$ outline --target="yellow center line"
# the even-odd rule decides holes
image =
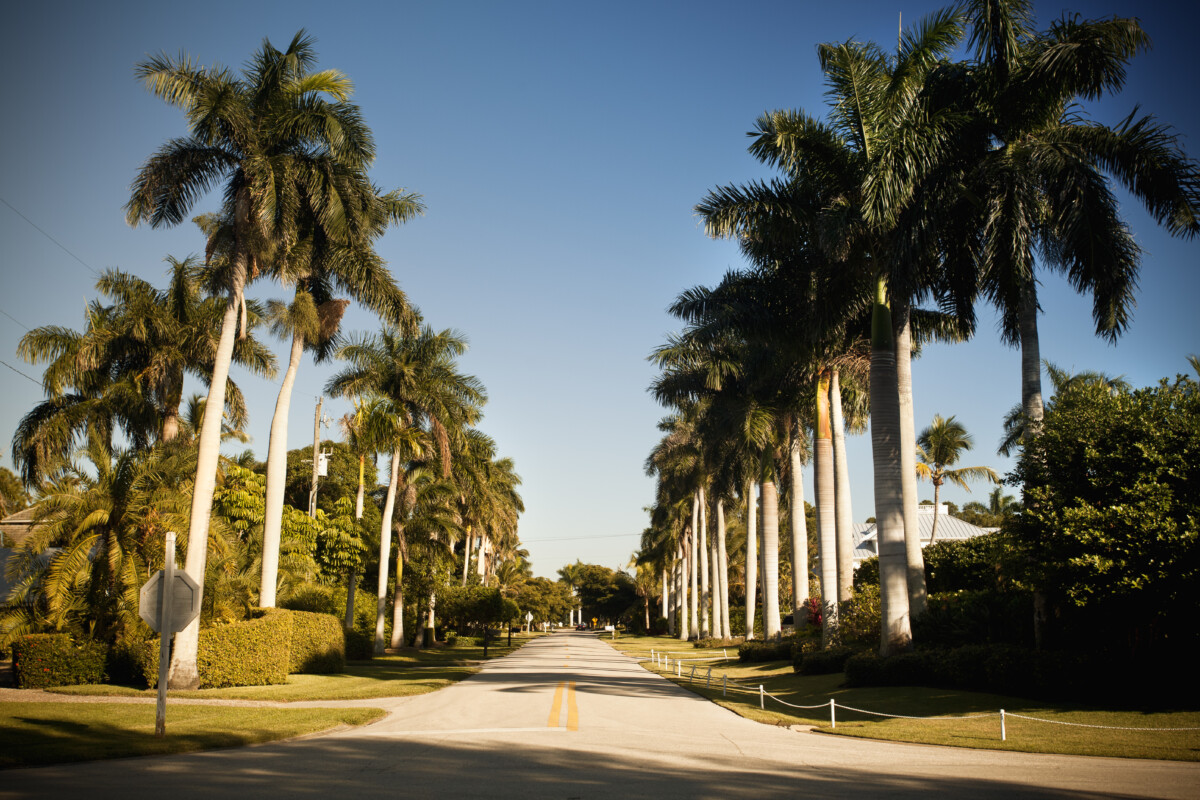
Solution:
[[[567,696],[567,729],[570,731],[578,731],[578,712],[575,693],[576,683],[572,680],[569,684]]]
[[[560,682],[557,687],[554,696],[551,710],[548,721],[548,727],[558,727],[561,709],[564,683]]]

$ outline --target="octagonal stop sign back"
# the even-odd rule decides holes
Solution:
[[[164,571],[160,570],[154,574],[140,590],[139,601],[139,614],[155,631],[173,633],[181,631],[199,614],[201,593],[198,585],[184,570],[175,570],[172,590],[171,619],[165,625],[161,620],[163,600]]]

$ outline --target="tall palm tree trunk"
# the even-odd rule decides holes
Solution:
[[[801,447],[802,426],[797,418],[793,426],[793,432],[789,448],[789,455],[791,471],[790,513],[793,578],[793,624],[797,630],[807,621],[805,617],[809,586],[808,542],[803,483]]]
[[[240,250],[235,256],[226,308],[224,312],[211,383],[198,442],[197,466],[190,517],[185,569],[203,590],[205,576],[209,524],[215,485],[228,374],[238,329],[239,315],[247,273],[247,255]],[[172,689],[197,689],[200,683],[197,662],[199,623],[199,616],[175,636],[167,686]],[[239,211],[244,211],[245,198],[238,198]]]
[[[833,368],[830,385],[832,441],[833,447],[835,512],[836,516],[836,537],[838,602],[851,600],[853,581],[853,515],[846,447],[845,427],[838,369]]]
[[[353,630],[358,577],[357,570],[352,568],[348,574],[347,583],[347,599],[344,623],[344,629],[348,632]],[[365,485],[365,454],[359,454],[359,477],[355,507],[355,520],[361,526],[364,505]]]
[[[288,365],[281,386],[271,425],[266,471],[262,564],[259,606],[266,608],[275,607],[281,532],[282,513],[286,480],[287,456],[287,435],[290,401],[305,342],[304,337],[298,333],[293,336]]]
[[[681,641],[687,641],[689,637],[688,596],[687,586],[688,576],[688,545],[686,540],[687,534],[685,529],[684,538],[680,545],[678,554],[679,572],[679,578],[678,583],[679,587],[678,636]]]
[[[463,566],[461,585],[466,586],[468,577],[470,558],[472,550],[474,538],[473,532],[471,526],[467,526],[466,534],[467,534],[464,547]]]
[[[818,539],[819,549],[822,604],[822,642],[828,645],[837,626],[838,578],[836,514],[832,434],[829,403],[831,379],[831,370],[823,369],[819,376],[817,388],[817,421],[814,452],[814,464],[816,479]]]
[[[910,615],[922,614],[926,606],[926,590],[924,568],[917,511],[918,499],[916,469],[916,440],[911,377],[911,332],[909,307],[905,306],[897,310],[896,351],[896,368],[900,431],[900,465],[902,484],[906,569]]]
[[[670,604],[670,578],[668,568],[664,565],[661,570],[662,591],[661,596],[661,602],[662,616],[667,619],[668,635],[674,634],[674,627],[673,622],[674,614]]]
[[[404,603],[403,582],[404,560],[402,547],[396,556],[396,575],[392,603],[392,631],[389,643],[390,648],[395,649],[403,647],[405,642],[404,621]],[[403,534],[398,532],[398,536]]]
[[[1040,345],[1037,320],[1038,303],[1036,293],[1036,286],[1031,278],[1022,292],[1018,307],[1021,356],[1022,394],[1022,409],[1027,425],[1027,435],[1035,433],[1040,429],[1044,413],[1041,383],[1041,372]]]
[[[710,606],[710,557],[707,527],[706,506],[706,496],[703,486],[697,492],[699,514],[698,523],[699,529],[698,546],[700,558],[700,575],[701,579],[700,596],[700,603],[702,607],[700,625],[700,638],[707,638],[710,634],[711,629]]]
[[[400,457],[400,450],[398,446],[393,450],[390,475],[381,524],[379,571],[377,595],[377,615],[373,650],[376,655],[382,655],[385,650],[385,617],[387,602],[387,590],[393,516],[394,512],[399,475]],[[402,559],[398,559],[397,580],[397,587],[401,586],[400,575]]]
[[[719,499],[717,505],[717,528],[719,563],[719,572],[721,576],[721,603],[722,637],[726,639],[732,638],[729,604],[729,572],[726,539],[726,527],[723,504],[723,499]]]
[[[903,496],[900,451],[902,447],[895,350],[885,279],[881,274],[877,279],[875,300],[872,316],[872,343],[870,377],[871,428],[875,502],[881,588],[881,656],[907,649],[911,641],[908,595],[908,568],[905,550]]]
[[[941,481],[933,480],[934,492],[933,502],[934,506],[934,511],[931,531],[930,544],[934,544],[936,540],[936,534],[938,522],[939,502],[940,487]]]
[[[767,640],[777,640],[781,635],[781,626],[779,604],[779,533],[778,490],[774,480],[762,482],[762,521],[764,584],[763,588],[764,600],[764,635]]]
[[[757,591],[758,562],[757,547],[757,522],[756,518],[757,504],[755,494],[754,481],[748,482],[745,501],[747,509],[747,532],[745,578],[746,596],[745,600],[746,634],[746,641],[754,639],[754,628],[756,612],[755,606]]]
[[[698,530],[698,514],[699,502],[698,495],[693,495],[692,522],[689,538],[690,611],[689,639],[694,640],[699,638],[699,587]]]

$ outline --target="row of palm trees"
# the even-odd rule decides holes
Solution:
[[[680,637],[729,632],[697,612],[697,597],[706,598],[703,503],[744,502],[752,546],[757,506],[761,505],[764,633],[777,635],[778,494],[789,483],[791,509],[803,508],[800,465],[811,456],[816,472],[822,614],[826,637],[836,624],[837,601],[850,596],[848,490],[842,428],[863,426],[869,409],[883,610],[881,653],[904,649],[911,640],[910,618],[925,608],[924,574],[916,521],[917,444],[912,409],[911,353],[925,341],[961,341],[974,333],[976,304],[983,299],[1000,309],[1002,338],[1022,348],[1022,405],[1009,427],[1035,437],[1042,417],[1036,268],[1055,270],[1092,298],[1096,333],[1114,340],[1129,323],[1141,253],[1120,216],[1111,181],[1120,182],[1171,234],[1192,237],[1200,228],[1200,172],[1169,128],[1136,111],[1116,127],[1090,120],[1077,104],[1121,89],[1127,63],[1150,42],[1135,19],[1082,20],[1069,15],[1038,32],[1026,0],[968,0],[903,32],[895,52],[853,40],[818,47],[829,103],[824,120],[797,110],[762,114],[751,133],[750,154],[781,173],[775,179],[713,189],[696,208],[710,236],[736,239],[749,267],[729,273],[717,287],[688,289],[670,310],[688,326],[652,356],[662,370],[651,391],[675,410],[646,466],[660,480],[641,559],[661,564],[666,598],[681,618]],[[808,583],[800,513],[792,513],[794,612],[800,620]],[[751,546],[746,567],[748,635],[752,630],[756,567]],[[964,40],[970,57],[960,62],[949,57]]]
[[[205,262],[172,262],[171,286],[162,292],[124,273],[106,273],[98,287],[114,304],[92,304],[85,333],[42,328],[24,338],[21,354],[32,361],[50,361],[45,380],[48,399],[23,420],[14,440],[14,456],[31,487],[66,468],[81,441],[110,443],[118,430],[137,453],[176,437],[184,374],[191,373],[209,385],[206,408],[228,410],[204,415],[197,431],[185,568],[200,581],[205,574],[223,423],[239,426],[246,417],[240,392],[227,376],[235,360],[262,374],[274,374],[275,360],[252,335],[263,319],[291,345],[272,422],[266,469],[259,605],[275,606],[284,511],[288,420],[292,390],[304,351],[321,360],[337,355],[350,364],[330,381],[327,391],[353,399],[356,411],[346,425],[362,466],[379,451],[392,456],[382,518],[376,651],[382,652],[387,588],[395,586],[393,647],[403,641],[404,521],[420,517],[425,537],[452,548],[465,530],[464,574],[474,554],[478,574],[485,577],[518,552],[519,479],[510,460],[497,458],[493,441],[475,429],[486,395],[477,378],[459,373],[454,360],[467,349],[462,335],[425,326],[373,248],[384,231],[423,212],[420,196],[401,190],[384,193],[366,175],[374,154],[373,136],[350,99],[351,81],[335,70],[315,71],[314,42],[301,31],[282,52],[266,41],[239,75],[222,66],[198,67],[187,56],[149,58],[136,71],[151,92],[185,112],[189,133],[166,142],[138,171],[126,209],[129,224],[176,225],[211,188],[222,188],[220,211],[195,218],[206,238]],[[170,675],[171,688],[196,687],[198,620],[175,638]],[[348,301],[338,293],[359,302],[382,319],[382,333],[343,340],[338,327]],[[291,299],[261,306],[244,296],[249,284],[267,277],[291,293]],[[396,576],[388,579],[392,532],[400,532]],[[355,515],[361,520],[365,487],[361,472]]]

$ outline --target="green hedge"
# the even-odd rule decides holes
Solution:
[[[341,620],[330,614],[292,610],[286,612],[292,619],[289,672],[294,673],[311,673],[316,674],[339,673],[344,670],[346,658],[346,643]]]
[[[234,686],[278,684],[286,683],[290,662],[291,641],[293,626],[291,613],[280,609],[253,609],[251,619],[200,630],[197,661],[202,689]],[[157,685],[160,640],[152,639],[143,644],[140,655],[142,676],[152,689]]]
[[[103,645],[89,640],[76,643],[68,634],[34,634],[21,637],[13,643],[13,667],[16,687],[21,688],[40,688],[69,685],[102,683],[105,678],[107,651]]]
[[[809,652],[802,652],[793,651],[793,668],[795,673],[807,675],[834,674],[844,671],[846,662],[850,657],[861,651],[851,647],[834,647],[829,649]]]
[[[1114,687],[1112,670],[1100,667],[1081,654],[1034,650],[1008,645],[985,645],[975,644],[956,648],[919,650],[884,658],[867,653],[852,656],[845,663],[846,685],[851,687],[874,686],[925,686],[1053,699],[1079,698],[1100,692],[1112,696]]]
[[[760,641],[754,640],[745,642],[738,647],[738,660],[745,663],[752,663],[791,659],[793,646],[795,642],[795,636],[785,636],[776,641]]]

